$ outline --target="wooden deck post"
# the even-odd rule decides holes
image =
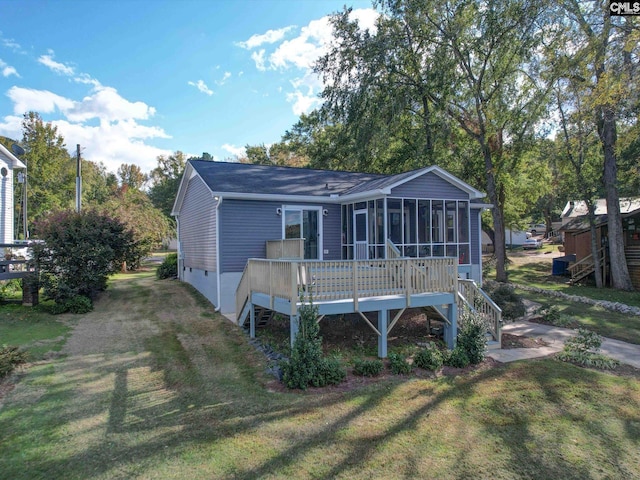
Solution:
[[[255,309],[253,304],[249,302],[250,314],[250,338],[255,338]]]
[[[380,333],[378,337],[378,358],[387,358],[387,339],[389,314],[389,310],[379,310],[378,313],[378,329]]]
[[[299,316],[297,315],[291,315],[290,318],[290,344],[291,348],[293,348],[295,339],[298,333],[299,327]]]
[[[448,305],[447,312],[447,316],[448,322],[445,322],[444,327],[444,339],[447,345],[447,349],[453,350],[456,344],[457,330],[457,306],[454,300],[454,302]]]

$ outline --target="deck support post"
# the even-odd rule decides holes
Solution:
[[[250,329],[249,334],[250,332],[250,338],[255,338],[255,309],[254,305],[251,303],[249,303],[250,321]]]
[[[378,330],[380,333],[378,337],[378,358],[387,358],[387,341],[389,317],[389,310],[379,310],[378,313]]]
[[[299,328],[299,316],[297,315],[291,315],[290,318],[290,344],[291,348],[293,348],[296,336],[297,336]]]
[[[447,318],[448,322],[445,322],[444,327],[444,339],[448,349],[452,350],[455,348],[457,333],[457,306],[454,301],[453,303],[449,304],[447,310]]]

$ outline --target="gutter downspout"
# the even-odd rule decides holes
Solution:
[[[218,307],[213,311],[219,312],[221,308],[221,283],[220,260],[220,250],[219,246],[220,228],[220,207],[223,201],[223,197],[219,196],[218,197],[216,208],[216,236],[215,240],[216,260],[217,289]]]

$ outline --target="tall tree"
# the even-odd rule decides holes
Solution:
[[[626,291],[633,288],[629,274],[624,251],[624,241],[618,191],[617,138],[618,121],[631,110],[638,107],[638,57],[640,53],[640,32],[637,17],[611,17],[608,1],[592,1],[564,0],[562,4],[567,12],[571,29],[571,46],[575,56],[579,57],[587,68],[588,76],[584,79],[589,89],[588,95],[603,154],[603,173],[602,178],[606,195],[608,217],[608,240],[612,286]]]
[[[381,0],[382,11],[376,34],[358,32],[357,25],[348,20],[348,11],[333,18],[339,45],[357,44],[359,48],[334,49],[317,64],[328,86],[323,93],[328,109],[342,113],[345,121],[359,117],[369,118],[377,108],[392,114],[405,105],[401,118],[418,111],[414,121],[421,123],[424,139],[421,150],[427,162],[434,157],[433,150],[438,138],[436,132],[447,131],[443,116],[454,122],[476,144],[478,155],[467,161],[480,162],[484,177],[484,187],[493,206],[492,217],[495,232],[496,280],[506,281],[505,217],[506,185],[512,173],[518,172],[524,146],[544,110],[548,88],[539,72],[539,49],[552,31],[541,27],[545,5],[542,0],[473,0],[434,2],[426,0]],[[392,82],[394,89],[387,95],[379,89],[369,89],[379,79]],[[379,122],[363,133],[374,132]],[[357,129],[363,129],[361,121],[357,121]],[[368,39],[379,37],[374,43]]]
[[[148,176],[144,174],[139,166],[134,164],[122,164],[118,169],[117,175],[121,186],[125,186],[132,189],[141,190],[148,181]]]
[[[177,150],[174,154],[168,156],[162,155],[157,157],[158,166],[151,172],[150,176],[151,186],[148,193],[150,199],[154,206],[163,212],[166,217],[170,218],[171,212],[178,190],[181,178],[186,165],[186,159],[184,153]]]
[[[74,164],[65,146],[64,139],[58,132],[56,127],[49,123],[45,123],[37,113],[31,112],[25,114],[22,122],[23,134],[21,145],[25,150],[25,155],[21,158],[27,165],[28,184],[27,197],[28,227],[53,212],[68,208],[73,205],[75,188],[74,177]]]

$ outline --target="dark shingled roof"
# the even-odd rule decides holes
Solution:
[[[213,192],[242,193],[286,195],[327,196],[333,194],[342,195],[353,190],[362,191],[379,188],[387,184],[392,184],[399,180],[389,181],[396,177],[403,178],[408,174],[401,174],[397,176],[388,176],[375,174],[321,170],[248,164],[228,162],[219,162],[196,160],[190,160],[191,164]]]

